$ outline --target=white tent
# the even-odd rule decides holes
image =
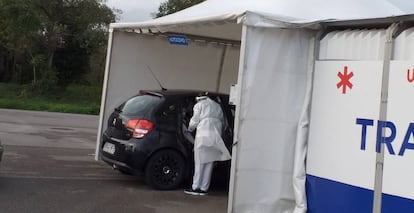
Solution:
[[[113,108],[142,89],[160,89],[148,70],[149,66],[165,87],[171,89],[196,89],[229,92],[230,85],[237,83],[237,102],[232,163],[232,174],[229,193],[228,212],[306,212],[305,177],[305,161],[308,132],[310,98],[317,40],[320,25],[317,24],[328,19],[350,19],[401,15],[401,11],[384,0],[308,0],[276,0],[272,1],[260,0],[208,0],[200,4],[174,14],[145,22],[111,24],[97,146],[97,159],[99,152],[101,135],[109,115]],[[167,38],[169,34],[184,35],[189,41],[189,45],[170,45]]]

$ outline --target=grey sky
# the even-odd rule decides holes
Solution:
[[[394,4],[399,7],[399,8],[405,12],[410,13],[414,13],[414,1],[412,0],[387,0],[390,2]]]
[[[135,22],[147,20],[152,19],[151,13],[156,12],[161,2],[164,2],[168,0],[107,0],[107,5],[112,8],[116,8],[124,11],[120,18],[120,22]],[[414,0],[387,0],[394,4],[398,7],[405,12],[410,13],[414,13]],[[374,4],[375,1],[376,0],[372,0]]]
[[[120,22],[135,22],[142,21],[150,19],[152,19],[151,13],[152,13],[156,12],[161,2],[168,1],[166,0],[107,0],[107,4],[109,7],[118,9],[122,10],[123,14],[121,14],[121,18]]]

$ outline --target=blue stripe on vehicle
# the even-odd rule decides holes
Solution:
[[[308,205],[308,213],[368,213],[372,212],[373,198],[373,190],[369,190],[367,189],[346,184],[335,181],[310,175],[307,175],[306,188],[307,199]]]
[[[414,212],[414,200],[409,199],[401,197],[391,195],[387,194],[383,194],[382,197],[382,213],[409,213]]]
[[[310,175],[307,175],[306,187],[308,203],[308,213],[347,213],[354,212],[363,213],[367,212],[368,213],[372,212],[373,198],[373,191],[366,189],[335,181]],[[414,200],[397,196],[387,194],[383,194],[382,199],[382,213],[409,213],[414,212]]]

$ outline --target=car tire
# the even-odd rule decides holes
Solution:
[[[146,183],[156,189],[163,190],[169,190],[177,188],[183,181],[185,177],[186,171],[186,166],[184,158],[176,151],[167,149],[159,151],[152,156],[149,160],[146,167],[145,172],[145,177]]]

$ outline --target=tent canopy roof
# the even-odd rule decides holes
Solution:
[[[305,1],[301,0],[275,0],[271,1],[267,0],[208,0],[199,4],[173,14],[151,20],[134,23],[113,23],[110,27],[114,29],[132,29],[141,32],[171,32],[212,37],[225,39],[240,40],[241,27],[239,24],[247,12],[258,14],[272,20],[290,23],[303,23],[316,22],[329,19],[354,19],[384,17],[402,15],[404,14],[401,10],[386,0],[309,0]]]

